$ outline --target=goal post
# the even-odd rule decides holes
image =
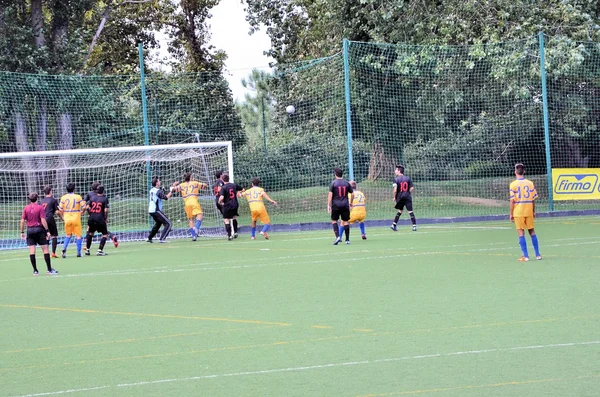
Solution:
[[[148,193],[152,176],[159,176],[166,191],[174,181],[182,182],[184,172],[192,172],[192,178],[208,184],[210,188],[200,191],[199,199],[204,215],[200,236],[221,236],[225,234],[220,213],[216,207],[212,187],[215,182],[215,171],[224,170],[233,175],[232,141],[125,147],[27,152],[0,153],[0,249],[24,248],[25,242],[20,239],[19,224],[23,208],[28,202],[28,194],[35,191],[42,199],[44,186],[53,185],[53,196],[58,199],[65,193],[67,183],[75,183],[75,192],[83,197],[94,181],[100,181],[105,187],[105,192],[110,204],[108,229],[123,241],[143,240],[147,237],[152,221],[148,214]],[[169,238],[187,237],[189,228],[180,194],[174,194],[172,198],[164,203],[163,210],[173,223],[173,229]],[[56,215],[60,242],[64,236],[64,226]],[[82,228],[86,230],[87,214],[82,215]]]

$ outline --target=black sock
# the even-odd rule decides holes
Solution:
[[[102,251],[103,251],[103,249],[105,245],[107,238],[103,236],[101,239],[99,246],[99,250]]]
[[[350,226],[348,225],[344,225],[345,240],[348,241],[349,241],[350,230]]]
[[[34,271],[38,271],[37,267],[36,266],[36,259],[35,254],[30,254],[30,261],[34,270]]]
[[[44,258],[47,268],[48,271],[50,271],[52,270],[51,263],[50,254],[48,253],[44,253]]]
[[[88,234],[86,237],[86,247],[89,251],[90,246],[91,248],[92,240],[93,238],[91,234]]]
[[[227,234],[227,236],[231,236],[231,224],[226,224],[225,227]]]
[[[416,225],[416,218],[414,214],[415,213],[409,213],[411,221],[413,225]]]
[[[400,217],[402,214],[402,212],[398,212],[395,217],[394,220],[394,222],[392,223],[397,224],[397,221],[398,223]]]
[[[238,231],[238,224],[237,219],[233,219],[233,227],[234,233],[237,233]]]
[[[57,245],[57,237],[52,237],[52,253],[56,253]]]
[[[337,223],[332,223],[332,227],[336,238],[340,237],[339,236],[339,227]]]

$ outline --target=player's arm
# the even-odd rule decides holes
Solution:
[[[394,183],[393,186],[393,200],[396,201],[397,193],[397,191],[398,187],[396,183]]]
[[[278,203],[274,200],[271,199],[265,191],[262,192],[262,197],[263,197],[273,204],[273,205],[277,207],[278,205]]]
[[[333,195],[333,192],[330,191],[328,194],[327,207],[328,214],[329,212],[330,214],[332,209],[331,207]]]
[[[104,210],[105,222],[108,223],[108,220],[109,208],[107,207],[106,206]]]
[[[514,199],[511,199],[510,202],[510,210],[509,214],[510,214],[509,218],[511,222],[514,222],[514,216],[513,216],[515,204],[514,201]]]
[[[161,189],[159,189],[157,193],[157,197],[163,200],[167,200],[172,196],[174,189],[175,191],[175,186],[171,186],[169,193],[165,194],[163,190]]]

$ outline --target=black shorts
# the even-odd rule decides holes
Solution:
[[[227,207],[223,207],[222,211],[224,219],[232,219],[236,216],[239,216],[238,212],[238,208],[240,207],[233,207],[231,208]]]
[[[402,211],[403,208],[406,207],[407,211],[412,212],[413,210],[412,203],[412,199],[401,199],[396,202],[395,209]]]
[[[40,226],[29,228],[27,230],[27,245],[30,246],[40,245],[41,246],[48,245],[47,235],[45,229]]]
[[[48,224],[48,229],[50,233],[51,236],[58,236],[58,232],[55,219],[53,217],[49,218],[46,218],[47,226]]]
[[[88,220],[88,233],[92,235],[93,235],[97,232],[101,233],[103,235],[107,235],[108,233],[107,226],[106,222],[100,222],[92,220]]]
[[[331,213],[331,219],[332,221],[336,221],[341,217],[342,221],[349,221],[350,217],[350,211],[348,207],[339,208],[333,207]]]

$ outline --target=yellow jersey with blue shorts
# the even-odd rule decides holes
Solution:
[[[524,178],[518,178],[510,184],[510,201],[514,204],[513,215],[516,228],[517,229],[529,230],[534,228],[534,200],[538,198],[538,195],[535,187],[532,181]]]
[[[80,195],[72,193],[67,193],[60,198],[59,209],[62,211],[65,224],[65,234],[68,236],[74,235],[78,237],[82,237],[81,212],[83,200]]]
[[[251,213],[252,221],[255,222],[259,220],[264,224],[270,224],[270,219],[263,201],[263,197],[264,189],[256,186],[245,191],[245,196],[248,202]]]
[[[354,189],[353,195],[354,193],[354,199],[352,202],[352,209],[350,215],[349,223],[352,224],[356,222],[364,222],[366,218],[366,197],[363,192]],[[350,200],[350,193],[349,195],[348,195]]]
[[[200,214],[203,214],[203,211],[199,202],[198,197],[200,189],[204,189],[208,187],[208,185],[204,183],[196,181],[190,181],[188,182],[184,182],[179,185],[180,192],[182,197],[184,201],[184,208],[187,218],[191,219],[195,217]]]

